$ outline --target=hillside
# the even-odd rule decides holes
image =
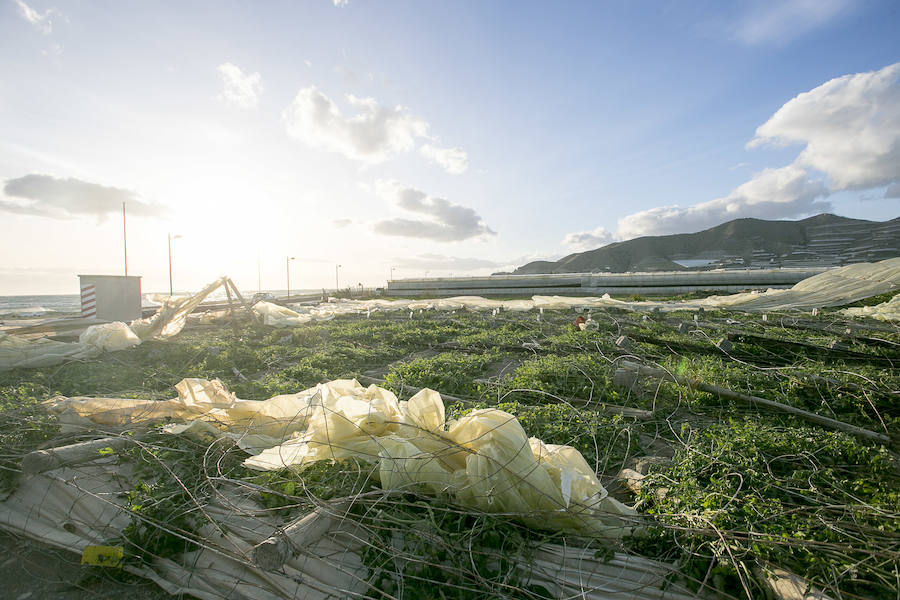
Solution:
[[[737,219],[697,233],[641,237],[588,251],[571,254],[557,261],[535,261],[515,269],[514,274],[591,272],[666,271],[731,267],[794,267],[827,266],[882,260],[900,255],[900,218],[885,222],[852,219],[829,214],[821,214],[798,221],[773,221],[751,218]]]

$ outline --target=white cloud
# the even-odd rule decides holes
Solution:
[[[66,219],[81,216],[92,216],[102,219],[111,214],[119,214],[122,209],[122,202],[126,202],[129,215],[156,217],[163,216],[169,211],[158,203],[143,201],[136,192],[130,190],[105,186],[72,178],[63,179],[41,174],[30,174],[19,178],[6,180],[3,191],[6,196],[17,200],[0,198],[0,212],[40,216],[62,219]]]
[[[406,152],[414,148],[416,138],[425,138],[428,134],[428,122],[411,114],[403,106],[389,107],[381,105],[374,98],[361,98],[351,95],[347,95],[347,102],[360,112],[345,118],[335,103],[315,86],[310,86],[299,91],[292,103],[283,113],[284,122],[289,135],[313,148],[339,153],[349,158],[370,163],[381,163],[399,153]]]
[[[443,148],[430,144],[424,144],[419,149],[420,154],[426,158],[442,167],[447,173],[454,174],[460,174],[466,171],[468,167],[468,156],[466,152],[460,148]]]
[[[822,180],[811,181],[806,170],[793,165],[777,169],[766,169],[758,173],[749,181],[739,186],[725,197],[687,207],[671,206],[658,207],[629,215],[618,221],[618,236],[625,239],[648,235],[659,235],[700,231],[733,219],[749,217],[771,219],[792,218],[831,209],[831,204],[817,200],[828,195],[828,191]]]
[[[227,104],[238,108],[247,109],[256,108],[263,90],[260,73],[246,74],[237,66],[229,62],[218,66],[217,70],[222,77],[224,88],[218,98]]]
[[[332,220],[332,225],[336,228],[345,228],[353,223],[353,219],[344,218],[340,218]]]
[[[816,169],[828,175],[833,190],[863,189],[885,185],[900,181],[900,69],[900,62],[877,71],[848,75],[830,80],[808,92],[802,93],[785,104],[764,124],[758,128],[750,146],[772,143],[779,144],[801,143],[806,145],[794,164]]]
[[[598,227],[593,230],[580,232],[570,233],[565,236],[562,243],[577,250],[588,250],[602,247],[618,240],[617,236],[603,227]]]
[[[775,3],[765,0],[743,3],[747,8],[745,14],[740,19],[734,31],[735,38],[748,45],[767,43],[785,43],[808,32],[828,24],[849,11],[853,6],[852,0],[781,0]]]
[[[333,0],[333,3],[335,7],[344,7],[348,5],[349,4],[349,0]]]
[[[460,148],[445,148],[435,145],[436,139],[429,134],[429,124],[425,119],[411,114],[407,108],[400,105],[392,107],[380,104],[376,99],[346,95],[346,101],[357,113],[345,116],[335,102],[314,85],[300,90],[289,107],[284,110],[283,119],[288,135],[313,148],[338,153],[348,158],[372,164],[382,163],[399,154],[412,151],[419,139],[427,141],[418,149],[421,155],[445,169],[448,173],[457,174],[464,172],[468,166],[468,154]]]
[[[804,148],[792,164],[778,169],[765,169],[725,197],[687,207],[665,206],[634,213],[619,220],[617,234],[624,239],[640,236],[698,231],[736,218],[751,217],[775,219],[800,217],[831,209],[831,204],[823,200],[833,190],[863,190],[886,187],[884,198],[900,198],[900,62],[873,72],[853,74],[833,79],[788,101],[764,124],[760,126],[749,146],[803,144]],[[821,172],[828,180],[811,180],[810,172]]]
[[[487,226],[479,215],[471,208],[452,203],[445,199],[428,196],[425,192],[403,185],[396,181],[388,181],[378,180],[375,185],[379,195],[404,210],[422,214],[426,219],[412,219],[396,218],[377,222],[372,226],[375,232],[384,235],[420,238],[443,242],[459,241],[486,235],[497,234]]]
[[[47,10],[42,14],[27,4],[22,0],[14,0],[19,9],[20,16],[43,34],[48,35],[52,32],[52,21],[49,19],[52,14],[59,14],[55,8],[51,8]]]

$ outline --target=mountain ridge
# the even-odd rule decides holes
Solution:
[[[533,261],[516,269],[513,274],[590,272],[671,271],[690,269],[834,266],[885,259],[900,255],[900,217],[884,222],[855,219],[824,213],[796,221],[780,221],[751,218],[735,219],[699,232],[654,236],[644,236],[582,252],[572,253],[556,261]]]

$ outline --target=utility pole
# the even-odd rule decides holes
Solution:
[[[291,297],[290,296],[290,261],[295,259],[295,257],[286,256],[286,264],[287,286],[287,298]]]
[[[336,291],[340,289],[339,286],[339,269],[340,269],[342,265],[338,264],[337,264],[335,268]]]
[[[173,274],[172,251],[172,243],[173,239],[177,239],[181,237],[181,235],[177,234],[173,237],[171,233],[168,233],[168,258],[170,290],[170,296],[174,295],[173,294]]]

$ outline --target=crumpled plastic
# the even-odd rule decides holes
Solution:
[[[0,370],[19,368],[35,368],[55,365],[70,360],[83,360],[97,357],[101,352],[97,347],[89,344],[60,342],[46,338],[41,338],[37,340],[28,340],[21,337],[0,332]]]
[[[853,307],[842,310],[841,313],[849,316],[858,317],[867,317],[885,321],[900,321],[900,295],[895,295],[891,300],[874,306]]]
[[[253,305],[252,310],[263,319],[265,325],[273,326],[278,328],[295,326],[305,324],[315,320],[312,314],[302,314],[280,305],[265,301],[259,301]]]
[[[101,351],[115,351],[127,349],[141,344],[141,340],[124,322],[113,322],[89,326],[79,337],[79,342],[83,344],[89,344],[96,347]]]
[[[167,338],[177,334],[183,329],[189,314],[201,304],[209,294],[226,283],[228,277],[221,277],[192,296],[170,296],[154,295],[155,300],[163,304],[152,317],[132,321],[129,325],[119,322],[107,323],[90,326],[81,335],[77,343],[60,342],[44,338],[30,340],[0,332],[0,371],[13,368],[50,366],[73,360],[93,358],[106,351],[117,351],[133,347],[148,339],[155,338]]]
[[[214,291],[225,284],[228,280],[228,276],[222,276],[206,286],[197,293],[189,296],[185,295],[175,296],[155,295],[152,299],[162,304],[155,314],[148,318],[135,320],[130,323],[130,327],[137,336],[143,340],[154,338],[164,339],[176,335],[183,329],[189,314],[195,309]]]
[[[229,437],[251,455],[243,464],[255,470],[301,469],[315,462],[354,459],[377,463],[382,489],[401,490],[441,496],[480,511],[513,514],[531,526],[575,532],[584,535],[617,537],[633,531],[628,518],[637,513],[609,496],[581,454],[572,447],[547,444],[536,438],[529,438],[514,415],[495,409],[475,410],[461,418],[447,423],[443,401],[436,391],[424,389],[403,403],[390,391],[374,385],[363,387],[355,380],[335,380],[295,394],[280,395],[264,401],[238,400],[218,380],[186,379],[176,386],[180,396],[166,401],[94,398],[55,398],[44,403],[49,410],[58,414],[64,430],[93,424],[131,426],[140,423],[181,421],[167,425],[168,432],[191,435]]]

